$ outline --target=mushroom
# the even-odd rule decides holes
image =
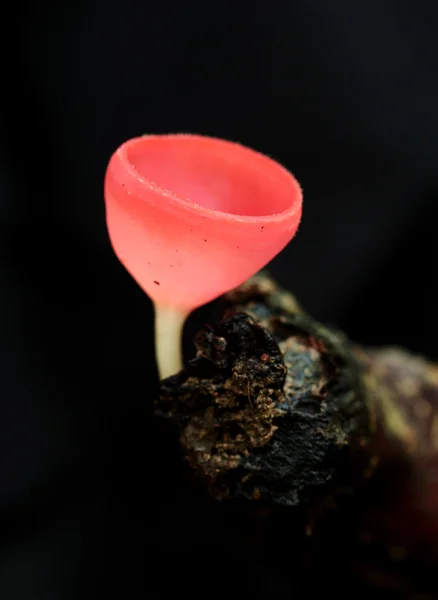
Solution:
[[[153,302],[155,311],[155,347],[160,378],[169,377],[182,369],[181,335],[185,320],[193,310],[239,285],[262,268],[286,246],[296,233],[301,218],[302,202],[301,188],[292,174],[271,158],[237,143],[200,135],[179,134],[139,136],[122,144],[110,158],[105,178],[106,221],[111,242],[117,257]]]

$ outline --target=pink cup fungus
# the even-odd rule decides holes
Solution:
[[[118,148],[110,159],[105,178],[106,221],[112,246],[120,261],[152,300],[155,307],[157,360],[160,377],[167,377],[181,369],[180,337],[185,320],[190,312],[242,283],[263,267],[286,246],[295,234],[301,218],[302,192],[293,175],[275,161],[260,153],[236,143],[199,135],[176,134],[172,135],[147,135],[129,140]]]

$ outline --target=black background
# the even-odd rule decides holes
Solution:
[[[207,560],[227,537],[175,483],[164,456],[171,454],[150,414],[156,385],[150,302],[115,259],[106,234],[102,187],[105,168],[111,153],[126,139],[147,132],[195,132],[233,139],[269,154],[292,170],[304,188],[304,216],[298,236],[272,264],[272,273],[315,317],[343,328],[357,341],[373,345],[397,343],[437,359],[438,318],[436,309],[438,110],[438,5],[432,0],[295,0],[203,2],[82,0],[11,5],[2,17],[3,61],[0,226],[0,368],[0,597],[4,600],[85,598],[108,595],[165,598],[190,588],[205,598],[229,590],[230,579]],[[287,597],[291,585],[285,572],[265,571],[236,543],[226,555],[228,572],[248,597]],[[187,339],[209,314],[208,306],[189,321]]]

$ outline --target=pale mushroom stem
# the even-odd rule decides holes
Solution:
[[[188,313],[171,307],[161,305],[154,303],[155,317],[155,349],[158,371],[160,379],[164,379],[181,371],[183,367],[182,358],[182,332]]]

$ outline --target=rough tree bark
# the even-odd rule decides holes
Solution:
[[[248,528],[258,532],[252,544],[278,544],[286,529],[294,533],[289,554],[305,573],[304,565],[323,565],[327,582],[341,563],[349,576],[385,593],[392,592],[399,597],[435,598],[434,566],[438,563],[438,367],[400,349],[367,349],[358,347],[340,332],[324,326],[305,313],[292,295],[281,289],[263,272],[221,299],[222,318],[217,325],[204,327],[196,336],[197,355],[181,373],[162,382],[155,414],[171,423],[180,442],[182,452],[195,477],[224,508],[254,524]]]

